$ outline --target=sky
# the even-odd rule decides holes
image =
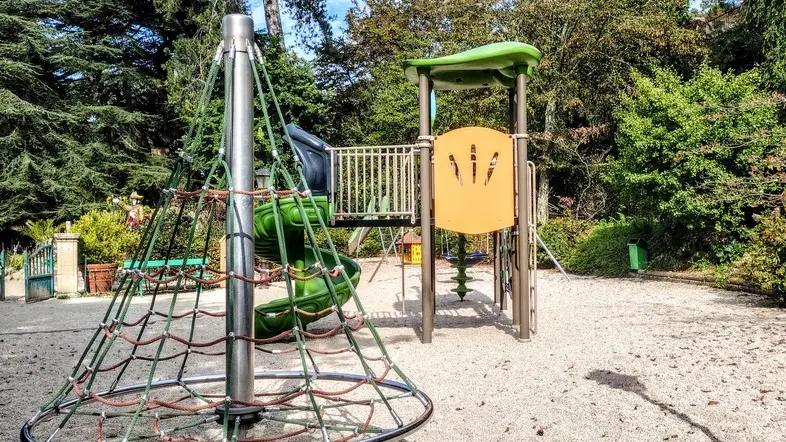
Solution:
[[[288,48],[292,49],[299,55],[308,58],[312,58],[311,54],[307,54],[302,47],[297,44],[297,37],[294,31],[295,22],[293,18],[287,13],[286,0],[279,0],[281,5],[282,19],[282,26]],[[328,14],[332,19],[334,33],[338,35],[343,33],[344,25],[344,21],[347,11],[353,6],[353,0],[326,0]],[[262,0],[251,0],[249,3],[251,7],[253,19],[257,30],[262,30],[266,29],[266,24]]]

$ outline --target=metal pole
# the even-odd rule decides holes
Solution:
[[[516,326],[520,325],[519,312],[519,303],[521,291],[520,286],[518,264],[518,246],[517,241],[518,229],[515,225],[511,228],[510,237],[510,247],[511,259],[509,272],[511,280],[510,283],[510,292],[512,308],[512,324]],[[516,134],[517,122],[516,89],[508,89],[508,108],[509,126],[511,134]],[[518,177],[514,171],[514,208],[519,216],[518,210],[518,196],[520,192],[519,181]],[[518,170],[518,159],[514,151],[514,162],[515,170]]]
[[[527,155],[527,135],[526,94],[526,67],[517,69],[516,86],[517,99],[516,108],[518,137],[516,141],[517,150],[516,154],[518,163],[517,174],[519,186],[518,201],[518,232],[517,255],[519,279],[519,340],[530,340],[530,310],[529,257],[530,253],[529,238],[529,196],[531,191],[527,171],[528,160]]]
[[[435,297],[432,281],[432,250],[431,209],[432,191],[431,141],[427,139],[431,134],[430,109],[430,98],[431,86],[426,72],[419,72],[419,131],[421,179],[420,183],[421,199],[420,204],[422,253],[421,270],[422,328],[422,343],[431,343],[434,324]]]
[[[403,251],[403,242],[402,243],[402,249],[400,255],[401,271],[402,305],[402,314],[406,314],[406,284],[405,265]],[[401,231],[401,237],[403,241],[404,233],[404,229],[402,226]]]
[[[234,57],[234,70],[232,78],[225,79],[232,82],[231,103],[225,103],[230,113],[228,140],[228,161],[234,190],[254,191],[253,109],[253,80],[250,62],[247,52],[247,42],[254,42],[253,21],[249,15],[233,14],[224,17],[222,23],[225,57]],[[227,269],[235,274],[254,279],[253,195],[232,194],[234,212],[226,215],[233,218],[234,231],[227,234],[231,243],[231,259],[228,255]],[[232,347],[230,378],[230,395],[233,400],[254,401],[254,344],[244,340],[234,340],[228,349]],[[254,336],[254,313],[253,309],[254,285],[233,277],[227,283],[227,302],[230,303],[230,290],[234,291],[233,321],[234,329],[229,331],[230,325],[227,321],[227,332],[240,336]]]
[[[493,234],[494,278],[494,304],[501,303],[501,298],[504,294],[501,289],[501,264],[500,260],[501,258],[499,251],[499,240],[498,238],[500,234],[498,231]]]

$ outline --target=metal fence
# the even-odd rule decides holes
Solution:
[[[6,252],[3,248],[0,252],[0,301],[5,301],[5,278],[6,256]]]
[[[529,181],[530,197],[528,203],[528,210],[529,218],[528,222],[529,246],[529,288],[528,293],[530,300],[530,320],[529,322],[532,333],[537,334],[538,321],[537,309],[538,305],[537,282],[537,210],[536,197],[537,193],[536,188],[536,168],[534,162],[528,161],[527,168],[527,178]]]
[[[376,216],[407,217],[414,221],[416,217],[416,190],[419,184],[418,169],[415,164],[418,154],[416,145],[393,145],[387,146],[333,147],[325,149],[330,152],[331,175],[333,194],[334,216],[338,218],[358,218],[370,215]]]
[[[36,300],[47,299],[54,295],[54,264],[53,245],[50,243],[41,245],[31,253],[24,252],[24,277],[25,301],[28,302]]]

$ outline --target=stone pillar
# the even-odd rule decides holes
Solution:
[[[78,293],[78,246],[79,234],[73,233],[58,233],[54,235],[56,259],[54,271],[55,271],[55,292],[58,294],[69,295],[74,295]]]

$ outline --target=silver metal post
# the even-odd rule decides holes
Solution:
[[[225,104],[230,110],[230,130],[227,136],[230,168],[234,190],[254,191],[253,148],[253,80],[250,62],[247,52],[247,42],[254,42],[253,20],[248,15],[232,14],[224,17],[222,23],[225,57],[234,57],[234,70],[232,78],[225,79],[232,82],[231,102]],[[230,262],[228,257],[227,270],[254,279],[253,195],[233,194],[234,213],[229,213],[234,224],[234,232],[228,232],[232,256]],[[231,344],[233,348],[230,376],[230,398],[245,401],[254,401],[254,348],[252,343],[244,340],[235,340]],[[230,303],[230,287],[234,292],[233,319],[234,329],[227,323],[228,331],[240,336],[254,336],[254,285],[234,278],[227,283],[227,302]]]
[[[516,80],[516,88],[517,98],[516,109],[517,131],[521,136],[517,140],[517,173],[519,188],[518,199],[518,230],[517,257],[518,265],[516,271],[519,275],[519,301],[518,305],[519,329],[519,340],[530,340],[530,282],[529,265],[530,257],[529,234],[529,196],[531,191],[527,171],[527,146],[526,83],[526,66],[518,70]]]
[[[501,257],[499,251],[499,240],[500,232],[496,231],[493,235],[494,279],[494,302],[495,304],[499,303],[501,306],[501,300],[504,295],[501,289]]]
[[[421,138],[420,158],[421,176],[420,188],[421,194],[420,208],[421,224],[421,242],[422,250],[421,273],[422,323],[422,343],[431,343],[434,324],[435,297],[432,274],[432,258],[431,213],[432,187],[431,142]],[[419,137],[427,137],[431,135],[430,109],[430,80],[425,72],[419,72]]]

